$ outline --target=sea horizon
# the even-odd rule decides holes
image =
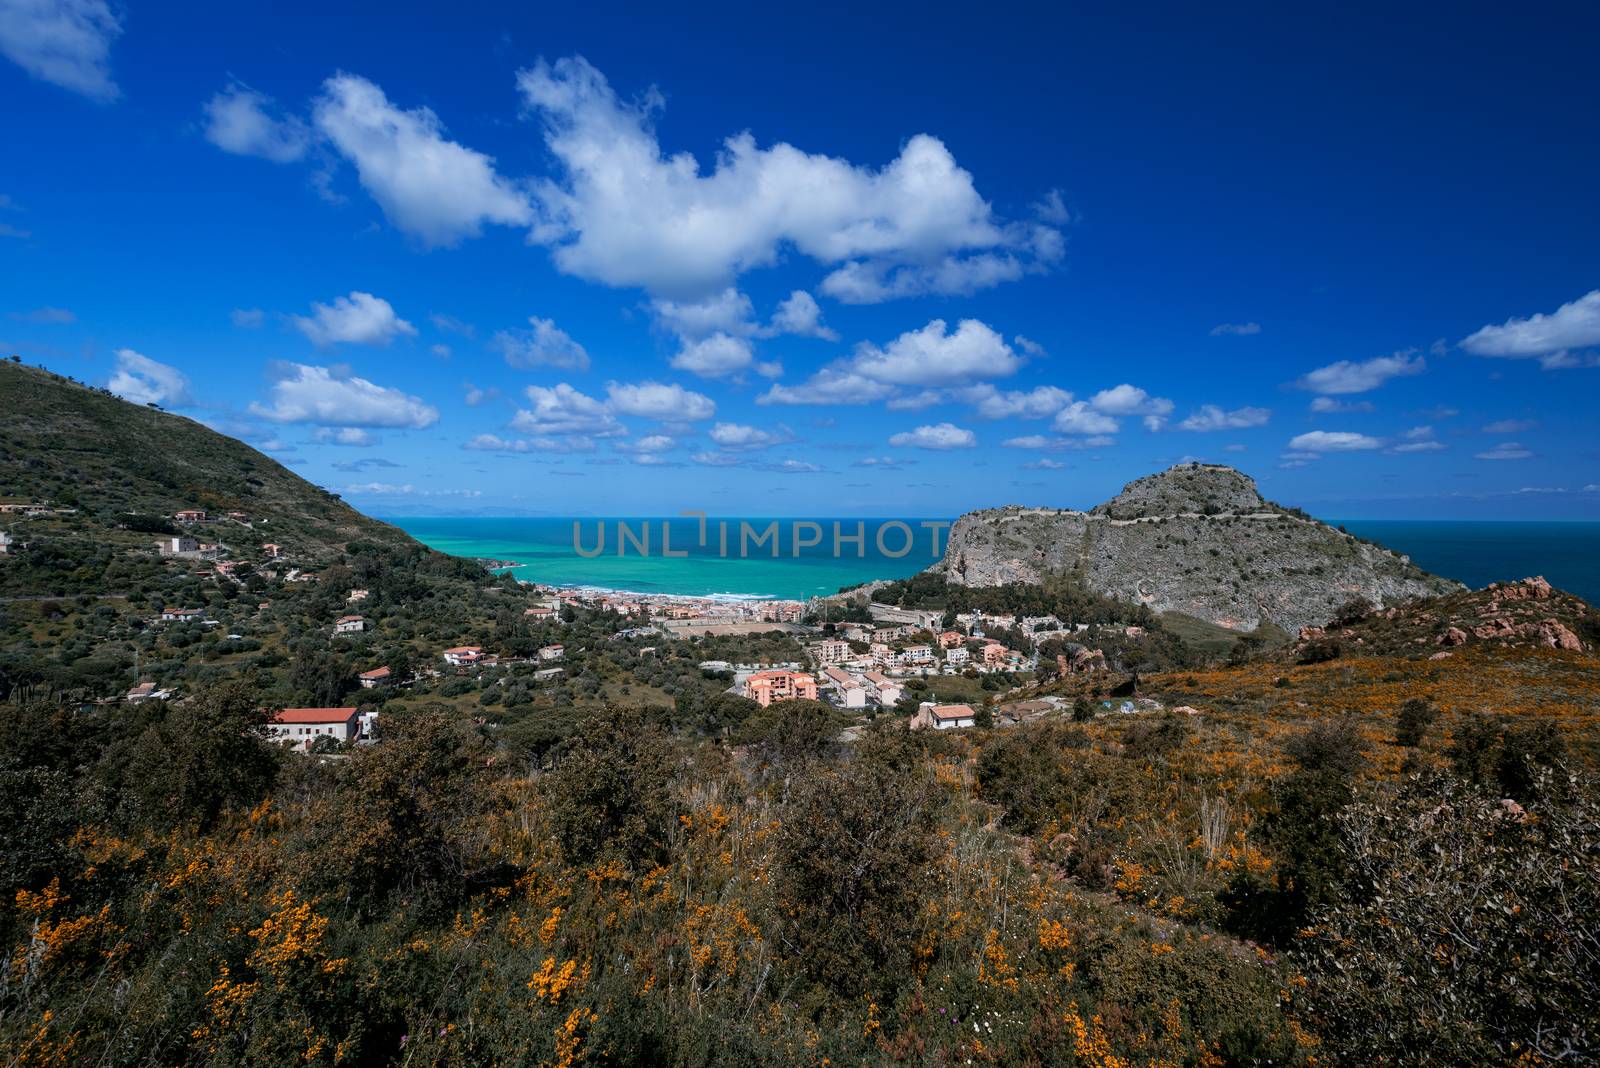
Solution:
[[[512,562],[517,579],[554,586],[652,595],[766,599],[807,599],[871,581],[904,579],[938,561],[918,524],[950,522],[939,518],[707,516],[710,545],[698,545],[699,518],[637,516],[380,516],[435,549],[457,556]],[[1600,601],[1600,522],[1580,520],[1440,520],[1329,518],[1326,522],[1406,556],[1426,570],[1474,588],[1540,574],[1554,585],[1593,602]],[[573,547],[572,524],[577,522],[586,551],[595,549],[597,524],[627,523],[635,533],[647,522],[653,530],[652,555],[641,555],[631,542],[619,557],[614,526],[602,552],[583,556]],[[737,555],[737,524],[746,523],[759,530],[776,521],[784,538],[776,559],[762,546],[758,554]],[[901,557],[881,553],[875,543],[878,528],[895,523],[907,524],[918,536],[911,551]],[[794,554],[784,524],[815,523],[822,527],[822,543]],[[835,521],[849,534],[861,523],[867,536],[859,556],[851,543],[837,556],[829,542]],[[715,532],[717,523],[730,523],[730,555],[719,555]],[[670,525],[673,557],[659,555],[661,523]]]

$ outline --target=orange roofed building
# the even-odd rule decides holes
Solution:
[[[349,742],[357,736],[358,716],[356,707],[332,707],[328,708],[294,708],[284,709],[277,713],[268,725],[270,740],[292,742],[295,749],[304,750],[319,737],[330,737],[339,742]]]
[[[813,677],[805,673],[779,669],[753,673],[745,682],[744,695],[764,707],[778,701],[801,699],[816,700],[818,696],[817,683]]]

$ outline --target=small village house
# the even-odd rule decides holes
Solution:
[[[946,662],[952,666],[959,667],[967,665],[970,660],[969,651],[963,646],[956,646],[945,649]]]
[[[564,646],[558,643],[542,647],[538,651],[538,657],[540,661],[555,661],[563,659],[564,655]]]
[[[327,737],[344,744],[355,739],[358,731],[358,713],[355,707],[332,708],[289,708],[276,713],[268,726],[269,740],[292,742],[295,749],[304,751],[320,737]]]
[[[478,664],[483,658],[481,647],[471,646],[462,646],[448,649],[441,654],[447,664],[454,667],[472,666]]]
[[[206,618],[206,610],[199,608],[187,608],[167,607],[162,609],[160,619],[164,622],[193,622]]]
[[[364,689],[371,689],[389,685],[393,673],[387,665],[358,674],[359,685]]]
[[[869,698],[881,707],[893,706],[900,700],[904,691],[901,684],[878,672],[866,672],[862,678],[867,687]]]
[[[924,729],[945,730],[971,728],[976,724],[976,712],[968,705],[962,704],[939,705],[932,702],[923,702],[910,722],[911,729]]]
[[[174,520],[181,523],[198,523],[206,521],[207,515],[204,510],[192,509],[186,509],[175,512],[173,516]]]
[[[334,626],[334,633],[338,635],[362,633],[366,626],[364,618],[358,615],[346,615],[336,620]]]

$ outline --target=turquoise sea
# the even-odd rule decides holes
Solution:
[[[797,528],[798,519],[708,519],[705,546],[700,545],[700,523],[696,519],[402,518],[389,519],[429,546],[454,555],[512,561],[525,565],[513,572],[521,579],[565,586],[588,586],[648,593],[804,598],[875,579],[908,577],[939,558],[921,518],[898,521],[877,519],[816,519],[816,528]],[[1423,568],[1474,586],[1542,574],[1555,586],[1600,603],[1600,523],[1364,520],[1330,520],[1410,557]],[[619,522],[640,538],[648,522],[650,542],[648,556],[630,539],[618,553]],[[773,556],[771,542],[751,542],[776,522],[778,556]],[[662,555],[662,523],[670,523],[670,549],[685,556]],[[575,544],[593,553],[603,524],[606,539],[602,551],[588,559],[576,549]],[[842,540],[835,554],[834,524],[845,540],[860,531],[863,544]],[[721,552],[719,523],[728,525],[727,553]],[[820,537],[820,544],[795,548],[794,541]],[[742,556],[740,549],[741,523],[749,527]],[[908,552],[899,554],[908,532],[913,538]]]

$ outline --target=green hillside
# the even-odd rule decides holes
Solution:
[[[294,560],[315,563],[334,557],[347,542],[362,540],[395,547],[413,543],[400,529],[366,517],[334,495],[302,479],[265,454],[188,418],[125,401],[108,392],[20,362],[0,361],[0,457],[0,499],[33,501],[79,512],[67,525],[85,532],[145,527],[132,542],[148,545],[156,517],[169,517],[179,509],[202,509],[215,516],[231,511],[244,512],[248,523],[212,523],[195,531],[198,538],[225,541],[240,558],[251,558],[267,541],[284,546]]]

